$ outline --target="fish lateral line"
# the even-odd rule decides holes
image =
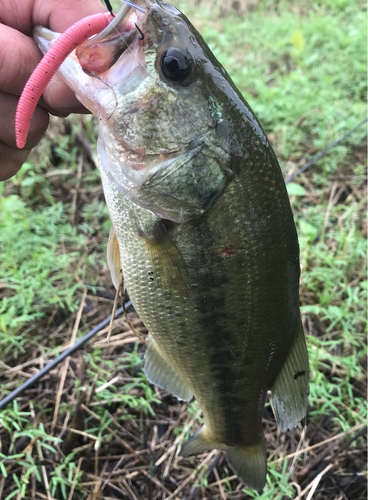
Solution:
[[[20,97],[16,112],[15,121],[15,131],[17,148],[21,149],[25,146],[29,129],[31,119],[38,102],[47,85],[55,74],[58,69],[71,52],[78,46],[92,36],[102,31],[115,18],[109,13],[99,13],[84,18],[72,25],[56,39],[54,43],[41,60],[33,72],[26,84]]]

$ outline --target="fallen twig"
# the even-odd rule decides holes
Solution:
[[[54,413],[51,428],[51,432],[53,433],[56,424],[62,395],[69,365],[70,358],[68,357],[65,361],[64,366],[61,373],[60,382],[56,398]],[[77,313],[76,318],[71,336],[70,345],[74,345],[77,334],[79,325],[82,315],[86,297],[87,293],[87,289],[84,289],[80,305]]]
[[[352,442],[356,440],[360,437],[367,433],[367,429],[364,424],[364,428],[357,432],[355,435],[340,446],[338,448],[335,453],[331,453],[335,446],[338,446],[338,443],[333,442],[323,451],[307,464],[297,475],[299,481],[304,477],[310,473],[314,468],[328,456],[331,454],[330,460],[331,460],[338,455],[349,446]],[[348,433],[348,431],[341,436],[345,437]],[[319,470],[315,473],[318,474]]]
[[[135,450],[123,439],[114,431],[108,426],[104,428],[111,434],[127,449],[141,461],[145,463],[149,463],[150,462],[137,451]],[[88,408],[83,404],[82,405],[83,409],[96,419],[101,423],[105,425],[105,422],[95,413]]]

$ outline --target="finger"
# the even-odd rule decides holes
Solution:
[[[31,38],[23,35],[19,31],[32,36],[34,25],[40,24],[53,30],[62,32],[76,21],[88,15],[100,12],[107,12],[98,0],[54,0],[45,0],[25,1],[21,9],[17,9],[18,3],[5,0],[0,0],[0,19],[4,24],[0,26],[0,65],[2,69],[0,77],[0,89],[16,95],[20,95],[28,78],[40,60],[42,55]],[[60,76],[55,76],[44,94],[44,100],[39,103],[45,106],[51,113],[55,114],[75,112],[80,113],[88,112],[76,98],[74,93],[63,81]]]
[[[84,107],[76,97],[74,93],[61,77],[57,72],[48,84],[43,93],[38,105],[45,109],[52,115],[60,117],[66,117],[71,113],[90,114],[90,111]]]
[[[15,136],[15,113],[18,102],[18,98],[4,92],[0,92],[0,108],[1,112],[0,117],[0,141],[12,147],[16,147]],[[29,134],[27,139],[26,148],[33,148],[41,139],[47,128],[49,121],[49,116],[46,110],[45,110],[39,106],[37,106],[30,124]]]
[[[6,0],[0,0],[0,22],[9,26],[31,37],[33,33],[33,28],[37,24],[47,27],[54,31],[64,32],[63,31],[77,21],[89,15],[107,11],[98,0],[24,0],[19,2]]]
[[[41,59],[42,55],[33,40],[14,29],[4,25],[0,25],[0,90],[16,95],[20,95],[28,78]]]
[[[102,12],[107,12],[99,0],[63,0],[63,3],[58,0],[36,0],[33,13],[33,19],[35,24],[39,24],[50,28],[51,30],[63,32],[70,26],[84,17]]]
[[[58,114],[59,117],[61,113],[90,113],[80,102],[76,97],[73,91],[66,84],[59,73],[56,73],[46,87],[42,95],[46,109],[53,114]]]
[[[14,29],[0,24],[0,90],[20,97],[20,95],[29,77],[41,59],[42,55],[33,40]],[[79,113],[88,112],[80,103],[75,96],[74,92],[68,87],[59,75],[55,75],[44,95],[44,100],[41,100],[39,104],[44,107],[53,114],[68,114],[72,112]]]
[[[33,17],[35,24],[39,24],[50,28],[51,30],[63,32],[70,26],[84,17],[101,12],[107,12],[99,0],[64,0],[61,5],[60,0],[36,0],[34,8]],[[51,107],[58,110],[69,112],[77,112],[84,113],[89,112],[79,103],[74,94],[59,75],[55,75],[43,93],[43,97],[46,103]]]
[[[23,149],[21,150],[15,147],[10,146],[0,141],[0,181],[6,180],[16,174],[26,160],[32,149]]]

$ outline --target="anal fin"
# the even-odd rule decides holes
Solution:
[[[218,443],[215,443],[213,439],[209,434],[207,429],[205,425],[196,432],[185,442],[181,448],[179,455],[184,457],[205,452],[206,451],[216,448],[220,448],[222,446]]]
[[[183,378],[167,360],[162,355],[157,344],[150,334],[148,338],[148,344],[145,356],[144,370],[148,380],[152,383],[166,390],[181,400],[186,401],[190,401],[194,395]]]
[[[308,356],[302,324],[300,322],[296,336],[283,366],[277,377],[271,390],[272,394],[272,407],[279,425],[282,432],[293,428],[305,417],[308,402],[309,388],[309,369]]]

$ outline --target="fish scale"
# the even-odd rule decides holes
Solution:
[[[143,238],[138,235],[138,227],[144,219],[156,219],[154,215],[126,201],[103,176],[104,189],[118,241],[121,242],[120,252],[126,287],[138,313],[151,333],[163,347],[167,357],[180,373],[184,374],[205,413],[209,415],[213,432],[220,438],[220,442],[250,444],[261,432],[261,412],[256,412],[260,391],[269,389],[283,362],[269,368],[270,374],[268,380],[263,380],[261,389],[257,383],[259,376],[256,370],[251,375],[247,365],[242,371],[240,365],[254,359],[249,332],[268,338],[270,332],[256,325],[264,323],[265,311],[272,305],[277,308],[284,305],[274,301],[275,287],[282,288],[277,282],[280,274],[274,272],[276,284],[268,283],[267,288],[262,286],[260,299],[255,292],[256,288],[248,281],[263,282],[265,269],[283,267],[287,257],[280,252],[278,260],[265,251],[243,230],[236,229],[234,236],[229,223],[233,213],[240,214],[247,220],[247,214],[242,202],[243,194],[236,186],[223,196],[202,220],[180,226],[170,236],[173,243],[180,253],[185,254],[185,262],[196,261],[196,268],[187,266],[186,270],[192,292],[189,305],[185,308],[181,296],[172,301],[157,283],[160,274],[165,272],[158,261],[152,259],[152,255]],[[290,347],[298,319],[298,305],[294,304],[294,325],[271,325],[276,331],[289,329],[289,338],[283,342],[283,349],[287,352]],[[243,249],[237,250],[233,258],[219,258],[221,240],[225,242],[229,240],[242,245]],[[277,221],[273,218],[268,239],[282,250],[285,235],[277,232]],[[216,391],[220,397],[210,396],[211,403],[207,404],[209,375],[223,390]],[[205,265],[198,259],[199,235],[208,243],[204,257]],[[238,282],[229,281],[229,277],[239,273],[238,260],[245,269],[241,289]],[[245,396],[234,397],[230,389],[232,385],[239,389],[243,386]],[[149,283],[148,272],[152,268],[156,283]],[[244,420],[250,422],[249,414],[255,415],[253,424],[244,427]],[[215,262],[209,275],[207,261]],[[244,334],[239,336],[239,324],[244,326]],[[218,418],[219,407],[225,415]],[[283,220],[285,215],[283,210],[278,216]],[[269,350],[262,355],[269,359]],[[198,375],[198,365],[204,367]],[[232,372],[237,372],[237,377],[233,380]],[[247,265],[248,261],[252,262],[251,271]],[[187,357],[191,359],[190,363],[183,362]],[[234,411],[238,418],[231,418]],[[109,192],[115,193],[109,200]],[[225,220],[218,223],[221,215]],[[196,348],[194,353],[192,346],[195,342]],[[224,228],[221,235],[218,227]],[[258,254],[256,260],[251,254]],[[193,255],[187,250],[193,249]]]
[[[134,18],[143,34],[128,36],[126,49],[118,37],[103,47],[112,49],[107,61],[115,61],[109,70],[97,75],[84,73],[75,54],[71,56],[60,67],[60,73],[82,103],[99,117],[98,155],[104,192],[112,223],[107,256],[114,284],[118,286],[121,268],[126,287],[137,312],[149,331],[144,370],[150,381],[185,401],[196,398],[204,416],[204,425],[183,446],[179,454],[186,456],[215,448],[225,450],[232,468],[248,486],[261,490],[265,483],[267,469],[262,417],[267,391],[271,390],[274,413],[282,431],[295,427],[305,415],[309,389],[308,356],[299,312],[299,251],[296,231],[285,185],[275,154],[257,119],[223,68],[214,57],[200,35],[183,14],[165,1],[145,2],[146,14],[135,13]],[[40,29],[36,38],[43,51],[47,46]],[[89,49],[87,45],[79,48],[87,58]],[[125,25],[131,26],[129,14]]]

